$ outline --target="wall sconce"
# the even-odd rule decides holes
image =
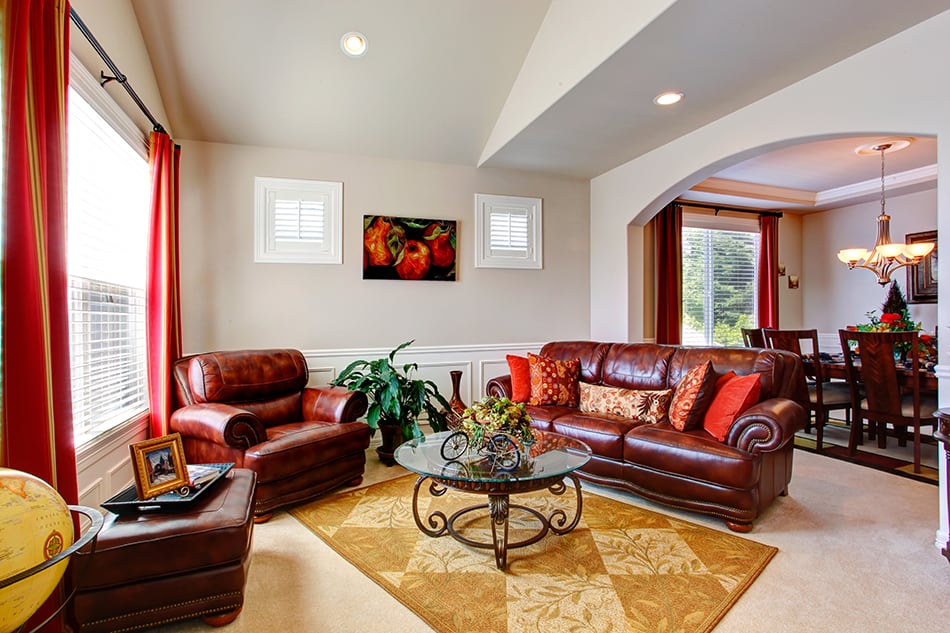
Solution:
[[[786,267],[784,263],[779,263],[778,266],[778,276],[786,276]]]
[[[788,275],[788,289],[799,289],[799,275]]]

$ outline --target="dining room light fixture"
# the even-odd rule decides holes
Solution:
[[[837,254],[839,260],[848,265],[849,269],[862,268],[869,270],[876,274],[878,283],[883,286],[890,282],[890,272],[902,267],[915,265],[934,250],[935,246],[934,242],[900,243],[892,243],[889,230],[890,217],[885,210],[885,154],[888,150],[897,149],[893,143],[881,143],[870,147],[881,155],[881,183],[880,214],[877,218],[877,237],[874,247],[870,250],[862,248],[848,248],[840,250]]]
[[[341,39],[340,43],[341,49],[347,56],[356,58],[364,56],[368,47],[368,40],[362,33],[356,32],[347,32]]]

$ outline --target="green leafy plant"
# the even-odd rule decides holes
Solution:
[[[508,397],[486,396],[462,412],[461,421],[462,428],[476,446],[482,444],[487,434],[489,436],[499,433],[506,433],[522,440],[533,440],[531,429],[531,419],[526,410],[525,404],[512,402]]]
[[[415,379],[411,376],[419,369],[417,363],[408,363],[399,367],[395,365],[395,355],[415,341],[411,340],[398,346],[389,353],[388,357],[375,360],[357,360],[347,366],[331,384],[364,393],[369,401],[366,421],[375,432],[381,422],[399,424],[404,439],[410,439],[420,434],[418,423],[419,416],[424,413],[428,422],[434,431],[446,430],[447,423],[445,411],[449,411],[449,404],[439,392],[435,383],[430,380]]]

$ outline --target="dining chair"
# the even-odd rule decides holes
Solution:
[[[900,446],[905,446],[907,430],[913,428],[914,473],[920,473],[921,425],[936,427],[937,420],[932,415],[937,409],[936,397],[930,394],[921,395],[919,358],[916,353],[910,353],[911,367],[907,370],[896,363],[895,351],[904,347],[916,352],[918,343],[918,332],[871,332],[838,330],[850,385],[854,417],[849,438],[849,454],[854,455],[857,445],[863,440],[864,420],[868,421],[869,432],[873,430],[878,435],[878,447],[886,448],[887,424],[892,425]]]
[[[743,339],[744,347],[757,347],[764,348],[766,345],[763,336],[763,328],[740,328]]]
[[[822,451],[824,426],[829,422],[829,412],[833,410],[844,410],[846,422],[850,424],[852,401],[850,388],[847,382],[834,381],[824,376],[819,356],[818,334],[816,329],[778,329],[764,328],[762,332],[765,346],[794,353],[804,360],[811,358],[810,379],[807,384],[809,399],[811,404],[809,408],[814,416],[816,431],[816,450]],[[810,342],[810,353],[804,355],[802,351],[802,341]],[[810,432],[810,419],[804,431]]]

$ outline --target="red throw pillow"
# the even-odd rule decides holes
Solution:
[[[528,401],[530,396],[530,375],[528,358],[515,355],[506,355],[511,378],[512,391],[511,400],[514,402],[523,403]]]
[[[670,404],[669,420],[673,427],[681,431],[688,431],[702,427],[707,407],[713,396],[717,377],[710,360],[694,367],[685,374],[677,386]]]
[[[530,393],[528,404],[533,405],[560,405],[577,407],[579,403],[579,377],[580,361],[576,359],[565,361],[561,361],[529,353],[528,357],[530,380]]]
[[[754,373],[746,376],[736,376],[725,383],[717,392],[709,406],[705,415],[703,425],[704,429],[720,441],[724,441],[729,430],[734,422],[740,414],[758,401],[761,393],[761,385],[758,373]]]
[[[714,398],[719,391],[728,381],[737,376],[737,375],[732,369],[725,374],[719,376],[716,382],[714,392]]]

